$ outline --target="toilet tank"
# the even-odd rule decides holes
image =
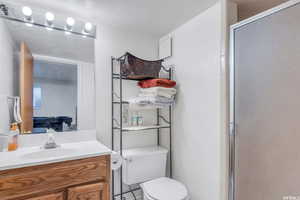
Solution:
[[[123,182],[128,185],[136,184],[162,177],[166,176],[166,167],[168,150],[158,146],[154,146],[156,147],[151,147],[139,148],[123,150],[123,157],[124,161],[122,166],[123,168]]]

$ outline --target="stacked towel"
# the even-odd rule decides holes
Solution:
[[[145,96],[139,95],[138,97],[132,98],[128,100],[130,107],[130,109],[135,109],[133,110],[140,109],[148,109],[159,108],[163,108],[170,105],[174,104],[174,98],[169,98],[157,96]]]
[[[174,88],[155,87],[150,87],[152,88],[147,88],[145,89],[141,88],[140,91],[140,96],[157,96],[169,98],[174,98],[174,97],[176,93],[176,89]]]
[[[177,84],[175,83],[177,82],[166,79],[150,79],[152,80],[148,80],[140,81],[138,84],[141,88],[138,96],[130,99],[128,100],[130,107],[130,109],[145,109],[162,108],[174,105],[176,92],[177,92],[175,88],[172,88]]]

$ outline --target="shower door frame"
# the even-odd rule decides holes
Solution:
[[[228,137],[229,145],[229,170],[228,175],[229,173],[228,182],[229,187],[228,190],[228,200],[239,200],[235,198],[235,185],[236,187],[235,178],[236,173],[235,168],[235,158],[236,134],[235,111],[235,31],[242,27],[269,16],[281,11],[300,4],[300,0],[291,0],[278,6],[261,13],[252,17],[230,26],[230,43],[229,76],[229,133]]]

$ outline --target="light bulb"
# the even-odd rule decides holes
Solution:
[[[66,21],[68,26],[72,27],[75,23],[75,21],[72,17],[68,17]]]
[[[49,22],[53,22],[55,18],[55,15],[53,13],[49,12],[48,11],[45,15],[47,21]]]
[[[29,17],[33,16],[32,15],[32,9],[30,7],[26,6],[25,5],[22,9],[22,11],[24,15],[24,16]]]
[[[25,6],[22,8],[22,12],[24,15],[24,21],[28,23],[33,23],[32,13],[33,15],[33,13],[31,8],[27,6]]]
[[[93,26],[90,22],[86,22],[88,23],[85,23],[85,30],[86,32],[90,32],[92,30]]]
[[[55,15],[53,13],[49,12],[48,11],[45,15],[46,20],[45,25],[49,27],[52,27],[53,26],[53,22],[55,18]],[[49,30],[51,29],[46,29]]]

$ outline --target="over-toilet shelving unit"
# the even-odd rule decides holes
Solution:
[[[123,155],[123,135],[129,132],[134,131],[156,130],[157,138],[157,145],[160,146],[160,137],[161,129],[169,129],[169,176],[172,177],[172,122],[172,106],[168,106],[168,120],[163,116],[160,108],[156,108],[156,124],[151,126],[145,126],[127,127],[123,126],[123,106],[129,103],[124,100],[123,90],[124,82],[129,81],[137,81],[130,79],[126,78],[122,73],[121,66],[120,62],[125,59],[125,55],[119,58],[111,57],[111,92],[112,108],[111,106],[112,117],[111,121],[112,127],[111,126],[112,135],[111,133],[112,149],[114,151],[118,151],[122,157]],[[139,188],[131,189],[124,192],[123,185],[123,170],[121,166],[120,171],[120,191],[116,195],[115,188],[115,174],[112,170],[112,200],[118,199],[123,200],[124,195],[141,189]],[[167,74],[169,80],[172,80],[172,74],[173,70],[172,67],[167,68],[162,66],[162,70]],[[121,135],[116,139],[119,139],[119,149],[115,149],[115,134]],[[115,91],[115,80],[119,81],[119,91]],[[116,107],[119,107],[119,112],[118,116],[115,116]],[[164,125],[160,123],[164,121]],[[119,69],[117,73],[117,69]]]

